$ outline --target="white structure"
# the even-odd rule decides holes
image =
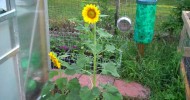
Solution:
[[[8,0],[0,0],[0,8],[4,9],[6,12],[0,14],[0,41],[1,39],[0,46],[0,100],[24,100],[29,98],[32,99],[36,99],[38,95],[36,91],[40,91],[41,87],[45,82],[47,78],[47,72],[49,64],[48,58],[49,46],[49,38],[48,34],[49,34],[48,30],[49,26],[48,25],[47,0]]]

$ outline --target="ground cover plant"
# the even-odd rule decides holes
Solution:
[[[157,7],[156,19],[155,30],[155,35],[154,39],[152,43],[146,46],[145,52],[145,56],[137,60],[138,53],[136,45],[131,37],[128,37],[128,41],[127,45],[122,48],[123,51],[121,68],[119,71],[120,76],[127,81],[135,81],[143,84],[150,88],[151,92],[150,99],[153,100],[161,100],[165,99],[172,100],[185,100],[185,90],[183,80],[183,78],[180,73],[180,68],[179,66],[182,55],[177,52],[177,50],[179,35],[180,28],[175,27],[181,27],[181,24],[176,24],[175,20],[172,19],[173,11],[174,9],[178,8],[177,4],[179,4],[178,0],[158,0]],[[50,26],[57,26],[57,25],[53,24],[56,23],[68,18],[81,18],[80,15],[81,14],[79,10],[81,10],[85,3],[92,2],[98,4],[97,0],[82,0],[82,2],[79,0],[72,0],[68,2],[68,0],[56,0],[56,2],[53,0],[48,0],[49,8],[50,20],[54,23],[50,22]],[[135,18],[135,11],[136,7],[135,0],[131,0],[131,5],[126,9],[130,9],[128,14],[131,19],[134,20]],[[118,36],[124,36],[122,35],[128,36],[128,33],[121,33],[119,32]],[[114,5],[110,5],[108,8],[113,11],[115,7]],[[179,29],[174,31],[168,28]],[[106,26],[107,21],[102,21]],[[62,22],[58,26],[62,28]],[[56,44],[50,46],[56,48]],[[115,44],[122,45],[116,41]],[[120,14],[124,13],[123,8]],[[169,24],[165,24],[165,22],[170,22]],[[177,11],[181,11],[180,7]],[[182,15],[178,14],[178,18]],[[123,3],[120,6],[124,7]],[[58,40],[56,38],[54,43]],[[57,8],[52,6],[56,5]],[[74,9],[78,7],[80,9]],[[99,9],[104,9],[103,7]],[[113,12],[111,14],[113,17]],[[124,0],[121,0],[122,3]],[[135,22],[133,21],[134,25]],[[109,12],[107,14],[109,15]],[[78,47],[81,48],[81,46]]]

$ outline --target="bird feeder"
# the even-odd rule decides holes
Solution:
[[[146,44],[151,42],[153,38],[154,32],[155,16],[156,8],[156,4],[157,0],[137,0],[136,18],[135,30],[134,35],[134,39],[137,43]]]

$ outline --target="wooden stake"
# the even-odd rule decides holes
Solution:
[[[144,55],[144,49],[145,45],[143,44],[137,44],[138,48],[138,51],[140,54],[142,58]]]

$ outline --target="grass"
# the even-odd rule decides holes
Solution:
[[[142,58],[137,61],[136,59],[137,57],[137,49],[136,45],[133,41],[129,41],[128,45],[128,49],[123,52],[122,66],[120,71],[121,77],[127,80],[125,81],[137,81],[150,88],[151,92],[151,100],[166,100],[164,99],[173,100],[185,100],[185,91],[184,86],[181,75],[180,74],[179,67],[181,56],[176,50],[177,50],[178,40],[174,38],[170,40],[166,37],[166,39],[162,38],[159,38],[155,37],[155,38],[151,44],[147,45],[146,46],[145,53],[145,57]],[[50,20],[54,20],[62,22],[63,19],[77,18],[81,17],[81,12],[82,8],[86,2],[89,2],[86,0],[72,0],[48,0],[49,8],[49,14]],[[158,0],[157,7],[156,17],[155,32],[157,34],[161,34],[165,33],[161,27],[163,22],[167,21],[171,12],[173,8],[175,8],[176,4],[175,0]],[[122,3],[120,12],[121,11],[120,15],[123,16],[125,11],[132,20],[134,24],[135,18],[136,5],[135,1],[137,0],[127,0],[131,2],[130,5],[128,5],[126,9],[124,9],[125,5]],[[116,8],[112,5],[108,8],[113,10]],[[121,2],[125,1],[121,0]],[[176,33],[176,37],[178,37],[177,35]]]
[[[121,71],[120,71],[123,78],[124,78],[128,81],[136,81],[141,83],[150,88],[151,92],[151,100],[163,100],[167,99],[171,100],[172,99],[179,100],[184,100],[185,93],[184,92],[184,85],[182,81],[182,77],[180,76],[179,65],[181,57],[182,56],[178,53],[177,53],[176,49],[177,42],[169,42],[162,39],[160,40],[154,39],[154,40],[151,44],[147,45],[146,44],[145,53],[145,57],[144,57],[137,61],[137,57],[138,53],[135,43],[131,41],[128,46],[128,48],[124,53],[122,67]]]
[[[64,19],[78,18],[80,17],[81,19],[81,13],[82,7],[83,7],[85,3],[90,3],[90,0],[82,0],[82,3],[81,0],[48,0],[49,16],[50,20],[57,21],[61,21]],[[157,7],[156,17],[155,28],[156,33],[161,33],[159,32],[163,29],[160,28],[162,24],[166,19],[167,21],[168,16],[172,10],[174,8],[175,8],[176,3],[175,0],[158,0]],[[120,16],[125,16],[127,15],[132,21],[133,26],[135,22],[136,6],[136,0],[128,0],[127,6],[124,2],[126,0],[121,0],[120,10]],[[115,8],[114,3],[108,3],[109,7],[110,10],[111,8],[114,12],[115,10]],[[109,16],[113,16],[112,18],[114,18],[114,14]],[[114,20],[115,19],[111,20],[114,21]],[[92,3],[92,0],[91,1]]]

